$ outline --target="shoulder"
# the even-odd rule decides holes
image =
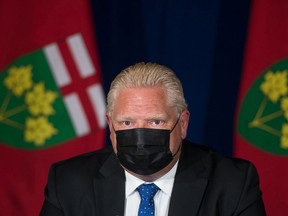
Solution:
[[[201,211],[204,211],[203,215],[209,215],[208,210],[212,212],[217,212],[221,215],[239,215],[243,213],[246,215],[265,215],[265,212],[262,199],[262,194],[259,185],[259,179],[257,171],[254,165],[248,161],[243,159],[224,156],[216,152],[205,146],[197,145],[187,141],[184,141],[181,157],[179,162],[179,166],[182,170],[178,172],[178,178],[182,181],[192,181],[191,185],[196,181],[201,182],[206,185],[203,191],[203,201]]]
[[[96,151],[87,153],[65,160],[55,163],[51,166],[48,177],[48,180],[45,191],[45,203],[51,203],[49,205],[55,206],[58,209],[65,208],[64,203],[82,202],[82,197],[93,197],[93,180],[96,175],[99,175],[101,168],[109,158],[113,158],[113,151],[111,147],[109,147]]]
[[[50,172],[54,172],[55,175],[62,177],[67,177],[91,175],[98,171],[109,157],[111,156],[113,152],[112,147],[109,146],[99,150],[82,154],[65,160],[54,163],[51,167]]]
[[[209,148],[204,146],[198,145],[185,141],[183,148],[183,158],[184,163],[188,163],[189,165],[186,164],[187,169],[196,174],[194,175],[201,178],[207,179],[209,183],[209,189],[213,191],[214,195],[216,190],[220,194],[229,196],[234,197],[238,194],[244,193],[254,188],[258,188],[253,195],[257,197],[261,195],[259,188],[259,177],[257,171],[255,167],[252,163],[247,160],[235,158],[224,156]]]
[[[239,169],[243,169],[245,167],[253,165],[250,161],[244,159],[227,156],[223,155],[208,147],[203,145],[199,145],[186,140],[185,140],[183,144],[183,157],[193,163],[202,162],[208,164],[214,168],[214,169],[220,167],[224,167],[228,169],[230,168],[235,169],[235,168]]]
[[[254,165],[249,161],[244,159],[236,158],[225,156],[215,151],[208,147],[194,144],[186,140],[183,145],[183,160],[188,163],[193,167],[202,167],[208,179],[215,181],[224,182],[229,182],[233,183],[238,182],[244,182],[250,177],[258,181],[258,174],[256,169]]]

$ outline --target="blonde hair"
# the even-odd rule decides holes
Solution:
[[[175,106],[177,110],[178,114],[182,113],[187,107],[184,96],[182,85],[180,81],[175,74],[171,69],[165,66],[154,63],[145,63],[141,62],[131,66],[125,69],[118,74],[111,84],[110,89],[108,93],[107,100],[107,113],[110,117],[113,110],[115,100],[119,91],[125,88],[150,87],[158,86],[162,87],[166,90],[168,102],[168,106]]]

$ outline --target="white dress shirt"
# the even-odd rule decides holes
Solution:
[[[159,187],[160,189],[154,197],[155,212],[155,216],[168,216],[169,205],[174,182],[174,180],[178,164],[178,160],[170,171],[160,178],[153,182],[147,182],[148,183],[153,183]],[[126,195],[125,204],[125,216],[138,216],[138,210],[140,203],[141,199],[139,194],[137,190],[136,190],[138,186],[146,182],[132,175],[125,170],[126,181],[125,190],[125,197]]]

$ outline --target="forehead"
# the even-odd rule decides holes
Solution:
[[[148,88],[142,87],[140,88],[129,88],[121,89],[118,93],[114,102],[114,106],[113,113],[116,115],[146,115],[144,116],[151,115],[162,115],[166,113],[170,113],[174,109],[168,106],[167,96],[165,88],[159,87],[150,87]]]

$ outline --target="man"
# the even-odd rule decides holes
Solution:
[[[82,155],[53,165],[49,174],[49,178],[45,193],[45,199],[40,216],[55,216],[138,216],[142,215],[171,216],[261,216],[266,215],[259,187],[259,180],[255,167],[249,162],[239,159],[232,159],[224,157],[202,146],[195,145],[185,139],[189,120],[189,114],[180,82],[171,69],[161,65],[149,63],[138,63],[122,71],[111,84],[107,99],[107,112],[106,116],[110,131],[110,136],[112,147]]]

